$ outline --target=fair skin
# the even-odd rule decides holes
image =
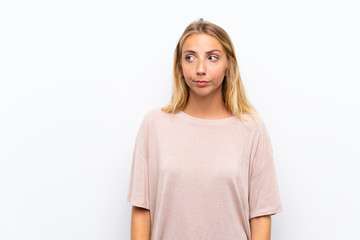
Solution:
[[[131,228],[131,240],[149,240],[150,238],[150,226],[151,222],[150,215],[150,211],[147,209],[142,208],[134,206],[132,207]]]
[[[189,87],[189,98],[187,104],[183,110],[186,113],[192,116],[205,119],[218,119],[230,117],[231,115],[227,109],[222,99],[221,89],[227,65],[226,55],[222,46],[216,38],[205,34],[201,33],[199,34],[193,34],[186,39],[183,46],[181,63],[183,75],[186,83]],[[195,82],[199,80],[208,81],[208,83],[204,86],[200,86]]]
[[[205,119],[216,119],[227,118],[232,115],[227,109],[222,99],[222,83],[224,78],[227,65],[227,61],[226,54],[220,42],[215,38],[206,34],[201,33],[189,36],[185,41],[183,46],[181,63],[183,75],[186,82],[190,89],[188,102],[183,111],[192,116]],[[140,208],[133,206],[132,212],[131,233],[131,240],[149,240],[150,234],[150,211],[146,209]],[[252,218],[250,221],[252,240],[270,240],[271,220],[271,215]],[[208,82],[205,84],[196,84],[199,80]]]
[[[270,215],[267,215],[263,216],[257,217],[250,219],[251,239],[252,240],[270,240],[271,236],[271,217]]]

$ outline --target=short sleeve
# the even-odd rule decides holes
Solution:
[[[146,148],[148,141],[147,136],[147,132],[146,119],[144,118],[140,127],[137,135],[133,153],[131,169],[130,175],[130,179],[128,192],[127,201],[131,203],[132,205],[148,209],[150,210],[149,183],[149,169],[148,158],[146,152]]]
[[[281,203],[274,162],[272,145],[267,130],[262,119],[259,123],[259,128],[254,139],[255,139],[252,150],[252,156],[250,162],[249,185],[249,219],[260,216],[267,215],[273,215],[283,211],[282,205]]]

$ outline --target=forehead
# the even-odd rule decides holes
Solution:
[[[187,50],[193,50],[199,52],[204,51],[208,51],[216,49],[223,51],[223,49],[221,43],[214,37],[204,33],[195,33],[197,34],[193,34],[186,38],[184,42],[182,50],[183,52]]]

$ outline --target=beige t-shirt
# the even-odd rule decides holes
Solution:
[[[235,116],[227,118],[214,120],[197,118],[189,115],[182,111],[175,114],[167,114],[159,108],[150,110],[145,116],[138,131],[134,148],[128,194],[127,199],[132,205],[142,207],[150,210],[151,222],[151,240],[250,240],[251,236],[249,220],[254,217],[265,215],[272,215],[283,211],[279,193],[270,139],[263,120],[259,119],[257,125],[254,121],[248,122],[243,122]],[[251,119],[249,115],[245,115],[246,119]]]

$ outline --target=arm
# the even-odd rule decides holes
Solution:
[[[251,236],[251,240],[270,240],[271,234],[271,215],[267,215],[263,216],[257,217],[250,219]]]
[[[150,238],[150,220],[151,222],[150,215],[150,210],[139,207],[133,206],[132,209],[131,230],[131,240],[149,240]]]

